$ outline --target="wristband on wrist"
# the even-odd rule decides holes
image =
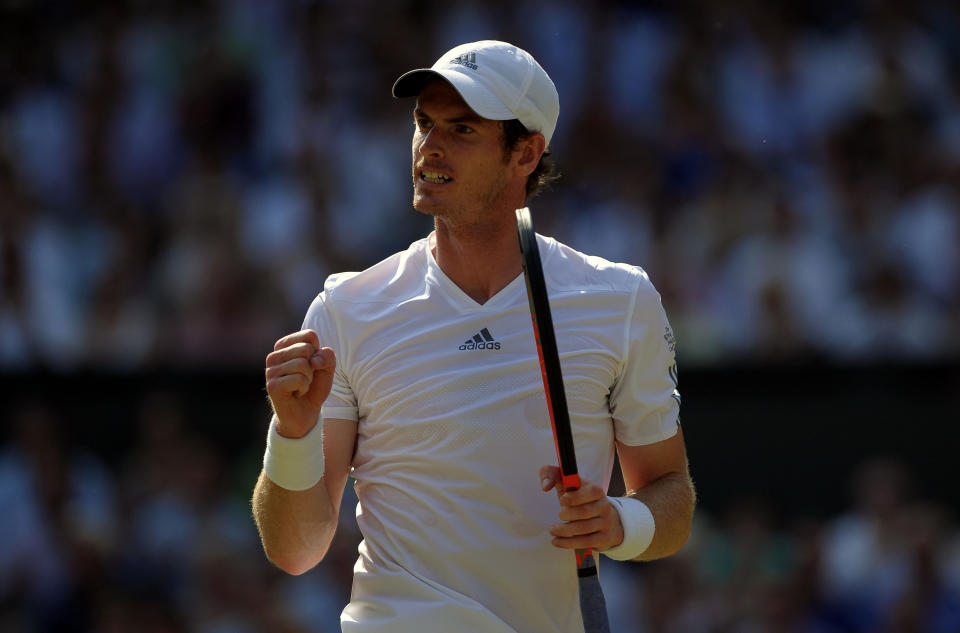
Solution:
[[[644,552],[652,542],[655,531],[655,524],[653,515],[648,506],[641,501],[632,497],[608,497],[609,501],[619,514],[624,534],[624,538],[621,544],[601,552],[607,557],[616,560],[632,560]]]
[[[294,491],[307,490],[317,484],[323,476],[324,466],[322,431],[322,418],[303,438],[289,438],[279,435],[276,429],[277,420],[274,414],[269,427],[266,448],[263,461],[264,472],[271,481],[282,488]]]

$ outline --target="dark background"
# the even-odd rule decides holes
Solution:
[[[955,455],[960,443],[960,365],[942,363],[925,365],[840,366],[746,366],[693,370],[682,373],[683,424],[692,469],[703,510],[717,514],[743,497],[763,498],[783,520],[807,515],[824,518],[843,510],[850,501],[850,477],[866,459],[880,456],[901,459],[912,475],[918,496],[960,508]],[[62,430],[68,443],[92,450],[109,464],[118,465],[137,440],[137,420],[144,402],[161,394],[174,396],[183,407],[191,432],[205,437],[230,461],[248,469],[234,474],[251,486],[257,474],[265,422],[270,412],[260,373],[212,371],[193,373],[161,371],[120,374],[102,372],[78,374],[8,374],[3,377],[3,400],[8,403],[46,401],[66,424]]]

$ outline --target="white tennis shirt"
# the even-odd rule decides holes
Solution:
[[[363,537],[355,567],[352,598],[340,616],[343,632],[582,632],[574,552],[552,547],[548,528],[559,519],[555,492],[542,493],[537,470],[543,465],[557,463],[522,273],[482,306],[469,297],[442,272],[431,253],[433,234],[363,272],[332,275],[309,309],[303,326],[317,330],[322,344],[334,348],[338,361],[333,390],[322,410],[322,417],[358,420],[358,438],[352,473],[358,497],[357,518]],[[538,236],[558,344],[581,478],[606,486],[611,478],[615,438],[629,445],[651,444],[676,434],[679,396],[675,393],[673,337],[656,290],[641,269],[584,255],[549,238]]]

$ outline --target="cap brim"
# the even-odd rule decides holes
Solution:
[[[403,98],[414,97],[418,95],[427,81],[432,78],[442,77],[438,72],[428,68],[422,68],[409,71],[400,76],[393,85],[392,89],[392,93],[395,98]]]
[[[439,78],[444,80],[453,86],[471,109],[483,118],[494,120],[509,120],[517,117],[495,94],[473,78],[452,70],[439,70],[424,68],[409,71],[398,78],[392,88],[392,95],[397,98],[402,98],[418,96],[427,82],[432,79]]]

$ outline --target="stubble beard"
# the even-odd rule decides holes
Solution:
[[[416,189],[416,184],[418,176],[414,173],[414,184],[413,207],[417,212],[433,217],[435,226],[442,221],[450,229],[458,228],[463,229],[468,229],[474,232],[489,223],[491,211],[502,205],[506,195],[507,183],[504,170],[497,174],[495,182],[475,193],[470,193],[458,204],[445,205],[441,204],[433,204],[423,199],[418,204]]]

